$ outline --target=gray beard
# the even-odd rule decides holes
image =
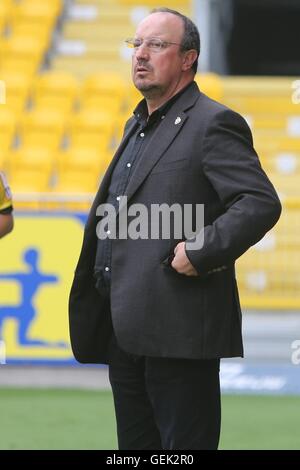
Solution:
[[[141,93],[144,97],[149,99],[154,98],[161,95],[161,90],[158,86],[149,84],[150,85],[142,85],[137,87],[137,88]]]

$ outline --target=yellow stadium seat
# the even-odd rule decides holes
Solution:
[[[116,140],[116,145],[119,144],[122,138],[124,132],[124,128],[127,121],[133,116],[133,112],[136,106],[137,102],[135,102],[134,105],[129,107],[126,112],[118,116],[116,120],[117,129]]]
[[[88,96],[95,93],[98,95],[106,96],[107,94],[112,95],[116,94],[120,100],[125,98],[126,92],[126,82],[122,78],[115,74],[96,74],[88,77],[85,81],[83,85],[83,95]]]
[[[280,197],[284,200],[290,196],[299,196],[300,191],[299,190],[299,174],[296,173],[288,174],[269,173],[268,175],[270,179],[277,191]]]
[[[224,89],[224,103],[243,114],[264,114],[275,115],[280,113],[282,118],[287,114],[296,113],[295,105],[291,100],[293,78],[279,77],[223,77],[222,81]]]
[[[0,37],[2,33],[7,24],[7,21],[9,10],[8,6],[4,3],[1,2],[0,5]]]
[[[286,136],[286,132],[284,129],[268,128],[264,127],[266,128],[257,128],[253,130],[256,139],[267,138],[271,140],[276,140],[287,137]]]
[[[45,46],[37,41],[33,38],[25,37],[13,37],[3,43],[1,47],[2,48],[0,60],[0,73],[6,70],[14,70],[17,72],[24,70],[24,74],[32,70],[32,73],[36,71],[41,63]]]
[[[230,98],[225,96],[223,101],[226,105],[243,114],[252,113],[273,113],[290,114],[295,112],[295,104],[293,104],[292,100],[286,97],[254,97],[256,96],[241,97],[232,95]]]
[[[49,190],[49,184],[50,174],[44,171],[39,170],[27,169],[20,169],[9,175],[10,180],[10,184],[13,194],[14,192],[23,193],[27,193],[44,192]]]
[[[167,7],[186,12],[190,10],[191,6],[191,1],[189,0],[165,0],[163,3],[165,7]],[[130,6],[140,6],[141,4],[144,6],[148,6],[154,8],[158,6],[157,0],[141,0],[143,1],[137,0],[118,0],[118,3],[123,6],[125,5]]]
[[[250,117],[251,127],[253,131],[260,130],[268,130],[272,132],[275,131],[285,131],[287,123],[287,119],[286,116],[279,114],[263,114],[259,113],[252,116],[248,116]]]
[[[20,57],[18,58],[6,58],[0,65],[0,75],[7,74],[18,74],[25,75],[29,78],[32,78],[39,68],[39,64],[34,61],[29,61],[25,58]]]
[[[6,152],[12,145],[16,127],[16,119],[14,114],[8,109],[7,109],[5,105],[0,105],[0,152]]]
[[[70,171],[77,170],[88,171],[92,171],[96,174],[103,174],[105,171],[110,161],[112,156],[111,154],[100,149],[92,148],[72,148],[67,151],[60,152],[58,156],[58,170],[59,174]]]
[[[223,77],[224,92],[226,96],[239,96],[259,98],[260,97],[265,98],[274,96],[274,98],[283,97],[289,98],[291,95],[291,85],[293,81],[293,77],[269,77],[233,76],[229,77]]]
[[[73,116],[69,124],[69,132],[70,146],[75,147],[96,148],[109,150],[114,134],[115,129],[114,116],[107,113],[100,112],[93,110],[83,111],[78,113]]]
[[[46,6],[49,11],[53,12],[52,14],[56,16],[59,15],[62,10],[64,2],[64,0],[42,0],[42,4],[44,8]],[[41,0],[22,0],[22,4],[23,8],[26,7],[26,9],[34,9],[39,8],[41,4]]]
[[[73,20],[65,23],[63,30],[63,37],[67,39],[84,39],[88,41],[96,41],[100,43],[105,44],[109,41],[110,44],[119,45],[124,42],[127,37],[132,37],[134,34],[134,25],[125,25],[120,28],[113,24],[102,24],[100,28],[97,22],[89,22],[77,20]]]
[[[65,127],[65,117],[60,111],[46,110],[37,110],[23,115],[20,125],[20,131],[19,135],[22,145],[29,147],[45,147],[54,150],[58,149],[61,143]]]
[[[20,149],[10,152],[9,161],[8,165],[10,174],[13,174],[18,171],[23,170],[29,170],[45,172],[49,174],[53,171],[54,167],[55,157],[55,153],[50,150],[46,148],[41,147],[25,148],[21,147]]]
[[[83,56],[78,57],[62,56],[57,56],[53,58],[52,65],[52,69],[56,71],[62,71],[74,74],[74,76],[80,79],[84,79],[93,74],[100,73],[116,73],[128,80],[130,79],[130,71],[131,67],[130,63],[117,61],[101,61],[94,59],[90,59]]]
[[[79,84],[73,75],[61,72],[55,72],[51,71],[37,76],[34,82],[32,96],[33,104],[36,109],[58,110],[62,113],[67,113],[71,111],[74,105],[78,92]]]
[[[93,110],[101,112],[106,112],[108,109],[113,115],[117,116],[126,109],[126,105],[124,100],[119,100],[118,96],[109,95],[105,96],[95,96],[94,100],[91,95],[80,102],[80,109],[86,111]]]
[[[81,5],[87,5],[85,4],[92,5],[98,5],[102,12],[102,8],[109,8],[114,10],[115,9],[122,8],[121,6],[120,8],[120,3],[118,1],[112,0],[112,1],[108,3],[107,0],[76,0],[76,4]]]
[[[259,252],[254,249],[251,249],[237,263],[238,267],[239,273],[246,272],[258,270],[262,269],[269,273],[273,276],[277,278],[279,273],[282,275],[286,275],[287,272],[294,272],[298,270],[299,265],[300,253],[295,252],[295,256],[287,256],[286,251],[281,249],[271,250],[262,251],[263,256],[258,256]]]
[[[0,167],[2,171],[7,172],[8,170],[8,156],[9,152],[4,150],[4,152],[0,147]]]
[[[25,36],[21,37],[21,36],[16,37],[12,36],[11,38],[7,39],[5,43],[3,43],[2,56],[6,57],[13,56],[14,58],[22,56],[28,60],[36,61],[40,59],[44,48],[44,46],[38,42],[35,38]],[[1,63],[3,59],[1,56]]]
[[[263,240],[249,250],[237,261],[237,276],[242,302],[250,308],[256,305],[269,308],[294,308],[298,305],[300,300],[299,295],[300,282],[299,271],[300,257],[299,244],[300,246],[299,237],[294,233],[299,224],[300,207],[298,203],[298,208],[294,208],[290,210],[286,208],[279,222],[272,231],[267,234]],[[269,237],[266,243],[262,243],[267,236]]]
[[[128,9],[120,8],[115,10],[109,9],[99,8],[99,15],[96,20],[99,25],[106,24],[112,24],[116,25],[121,28],[126,27],[131,24],[132,21],[130,17],[130,12]]]
[[[61,7],[59,3],[53,0],[53,1],[42,2],[39,0],[34,1],[26,1],[16,5],[12,11],[12,16],[11,20],[13,27],[19,22],[29,22],[32,24],[40,23],[38,24],[44,24],[44,26],[49,28],[53,26],[56,19],[59,13]]]
[[[269,153],[290,152],[300,152],[300,138],[293,138],[286,136],[279,135],[275,136],[271,139],[265,135],[258,135],[255,132],[254,139],[255,147],[261,151]]]
[[[113,140],[109,138],[106,134],[98,135],[97,132],[83,131],[76,133],[71,131],[69,135],[69,140],[71,147],[76,148],[84,148],[99,149],[105,152],[109,152],[113,148]]]
[[[300,177],[300,152],[274,152],[274,154],[267,157],[261,159],[262,165],[264,169],[267,173],[273,173],[284,174],[282,175],[297,173]]]
[[[14,0],[1,0],[1,5],[7,9],[11,9],[14,5]]]
[[[132,22],[131,15],[130,16],[131,8],[123,7],[119,5],[115,5],[115,8],[113,8],[111,2],[101,5],[100,6],[99,2],[93,2],[93,9],[94,15],[89,18],[88,23],[96,23],[100,26],[102,25],[106,25],[110,24],[120,28],[125,27]]]
[[[5,81],[6,95],[6,101],[5,108],[9,109],[12,112],[17,115],[23,110],[26,104],[29,93],[30,85],[30,78],[27,74],[5,71],[0,73],[1,80]]]
[[[137,89],[132,83],[130,83],[129,88],[129,96],[127,112],[128,114],[128,112],[132,114],[133,111],[137,105],[143,98],[142,94]]]
[[[272,297],[272,295],[276,294],[282,298],[282,291],[289,295],[289,297],[297,295],[299,302],[299,293],[300,283],[297,277],[295,277],[296,272],[290,274],[286,273],[284,275],[274,276],[271,271],[257,270],[251,270],[248,272],[242,273],[238,272],[238,282],[240,289],[241,298],[245,295],[253,294],[257,293],[262,295],[262,298],[267,297]],[[280,272],[280,268],[276,267],[276,273]],[[277,308],[281,308],[283,306],[278,304]]]
[[[97,41],[91,41],[87,42],[83,39],[84,49],[85,49],[82,55],[87,58],[92,60],[107,61],[124,61],[121,50],[122,44],[108,44],[102,43],[102,44]],[[126,56],[124,60],[127,60]]]
[[[199,87],[201,91],[208,95],[211,98],[218,101],[223,101],[224,97],[223,83],[221,77],[216,74],[212,73],[208,73],[202,74],[196,73],[195,80]]]
[[[116,114],[124,109],[126,105],[125,101],[126,97],[126,83],[119,75],[111,74],[105,74],[103,73],[90,76],[84,81],[81,93],[81,104],[82,108],[87,109],[95,108],[101,111],[110,110],[110,112]]]
[[[59,176],[58,182],[53,191],[66,194],[70,193],[74,194],[85,193],[95,193],[99,184],[101,177],[93,171],[87,171],[83,172],[82,170],[71,170],[61,173]]]
[[[15,38],[24,38],[24,37],[32,39],[39,42],[43,47],[44,51],[50,43],[52,33],[52,29],[44,26],[43,23],[33,23],[26,21],[20,21],[13,26],[11,34]]]

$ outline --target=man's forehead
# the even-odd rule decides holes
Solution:
[[[181,37],[183,32],[183,23],[180,17],[166,12],[157,12],[151,14],[142,20],[138,26],[136,32],[139,35],[145,32],[147,35],[148,33],[158,35],[172,34],[172,36],[176,35],[177,37]]]

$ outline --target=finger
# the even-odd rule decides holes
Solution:
[[[174,252],[176,255],[176,252],[180,249],[182,244],[183,244],[183,242],[179,242],[175,247]]]

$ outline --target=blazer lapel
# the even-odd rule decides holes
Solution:
[[[194,86],[190,87],[175,103],[166,115],[165,119],[160,123],[157,131],[146,147],[143,155],[137,164],[136,168],[129,182],[126,193],[127,203],[140,186],[151,171],[154,166],[160,159],[173,141],[184,125],[188,117],[185,113],[186,110],[195,104],[200,95],[199,90],[195,83]]]
[[[186,110],[193,106],[200,96],[199,88],[195,82],[191,85],[180,97],[171,108],[167,114],[165,119],[161,122],[157,131],[146,147],[143,155],[137,164],[136,168],[129,182],[126,194],[128,202],[140,186],[180,131],[188,117],[185,113]],[[133,118],[127,125],[124,135],[119,147],[110,164],[104,176],[92,206],[86,226],[87,231],[93,230],[96,223],[95,213],[99,204],[106,200],[107,192],[113,170],[116,164],[127,144],[129,139],[138,125],[137,121]],[[126,202],[121,200],[118,213]]]

